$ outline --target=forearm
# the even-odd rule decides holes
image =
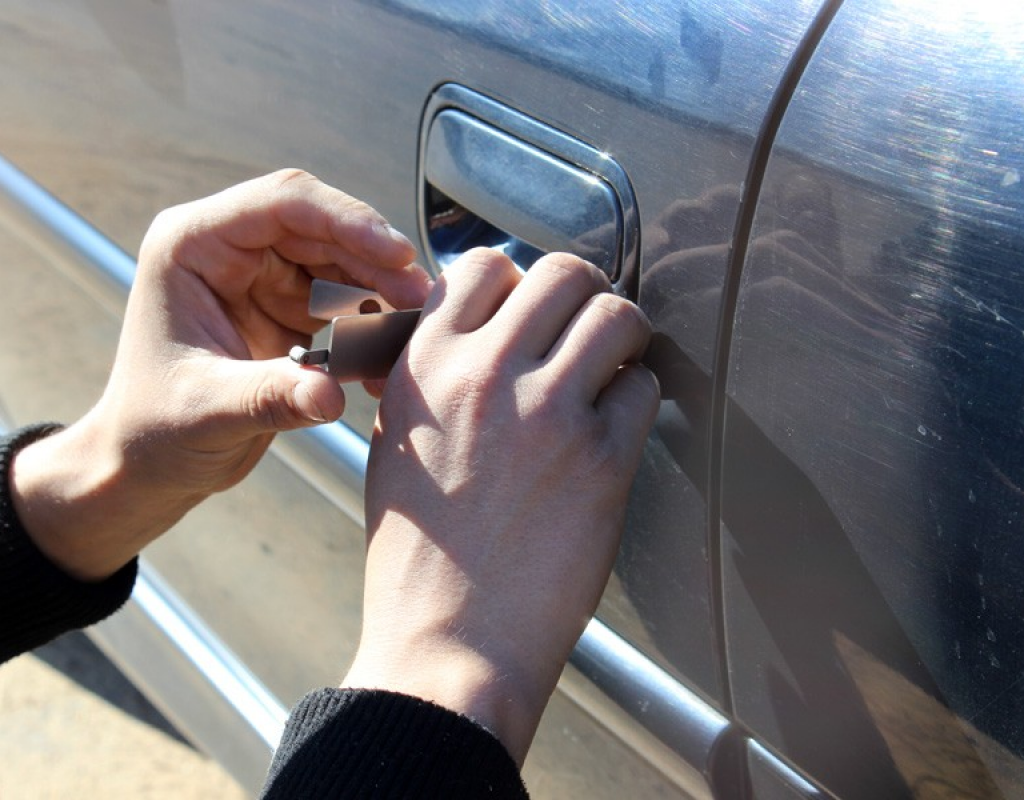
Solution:
[[[516,652],[506,646],[500,622],[485,637],[474,633],[478,628],[470,622],[462,620],[448,624],[429,623],[418,627],[420,616],[411,608],[390,616],[385,613],[374,614],[374,625],[365,627],[355,660],[341,684],[342,689],[384,690],[421,698],[470,719],[487,730],[503,744],[516,764],[522,767],[544,709],[557,682],[563,661],[560,653],[541,654]],[[546,663],[548,669],[538,669],[531,659]]]
[[[457,657],[444,658],[443,671],[432,664],[415,666],[407,662],[375,665],[358,662],[342,683],[342,690],[375,690],[390,691],[423,699],[474,721],[501,741],[517,765],[522,765],[535,731],[539,712],[534,714],[521,697],[515,696],[515,687],[510,686],[497,675],[488,674],[487,666],[472,658],[461,659]]]
[[[52,429],[46,426],[32,426],[0,439],[0,662],[40,645],[66,631],[95,623],[117,610],[129,597],[135,580],[136,562],[131,561],[105,581],[90,584],[76,580],[44,556],[24,529],[14,510],[10,491],[9,468],[15,453]]]
[[[172,487],[154,486],[151,477],[127,462],[119,447],[112,442],[101,424],[88,415],[76,424],[30,444],[15,455],[9,478],[12,503],[22,525],[39,550],[64,572],[78,580],[95,583],[109,577],[133,559],[144,546],[164,532],[203,498],[186,495]]]

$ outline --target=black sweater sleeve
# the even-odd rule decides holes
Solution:
[[[517,768],[504,746],[488,731],[471,720],[442,707],[414,697],[377,690],[322,689],[308,694],[292,711],[263,789],[262,800],[283,800],[345,798],[505,798],[523,800],[528,797]]]
[[[88,626],[105,618],[121,607],[131,594],[138,566],[135,559],[105,581],[94,583],[81,582],[71,577],[52,564],[35,546],[18,519],[13,506],[9,481],[11,461],[18,450],[59,429],[57,424],[40,424],[21,429],[0,440],[0,663],[42,644],[69,630]]]

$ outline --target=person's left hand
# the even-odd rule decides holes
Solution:
[[[302,369],[285,357],[293,345],[309,346],[311,334],[324,324],[307,314],[311,279],[319,277],[375,289],[392,305],[403,308],[421,305],[431,286],[427,274],[413,263],[415,248],[370,207],[298,170],[284,170],[160,213],[145,237],[111,378],[99,403],[76,425],[21,452],[14,466],[15,503],[26,527],[49,557],[74,575],[92,580],[112,573],[204,497],[240,482],[263,455],[276,432],[336,420],[344,410],[344,394],[335,380],[320,370]]]
[[[639,361],[650,339],[650,324],[638,306],[612,293],[609,278],[594,265],[567,254],[547,254],[522,276],[509,258],[488,249],[472,249],[444,270],[424,308],[421,323],[392,372],[381,403],[369,456],[365,496],[368,543],[361,642],[343,685],[348,688],[381,689],[418,697],[471,717],[496,735],[521,765],[543,711],[573,647],[596,608],[611,571],[623,529],[627,497],[659,402],[658,381]]]

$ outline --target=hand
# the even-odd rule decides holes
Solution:
[[[18,514],[41,549],[65,571],[84,579],[101,579],[115,571],[202,499],[243,479],[264,453],[276,432],[338,419],[344,408],[344,392],[323,371],[299,368],[285,356],[293,345],[309,346],[312,332],[324,324],[307,316],[311,278],[322,277],[375,289],[397,308],[421,304],[430,289],[427,274],[413,264],[414,247],[371,208],[301,172],[288,169],[229,189],[220,194],[161,212],[145,236],[112,375],[100,402],[77,424],[20,452],[15,462],[12,480]]]
[[[650,336],[648,321],[635,305],[608,292],[608,279],[596,268],[567,254],[544,257],[522,278],[508,259],[488,250],[471,251],[442,275],[426,306],[421,324],[388,380],[371,446],[366,495],[368,546],[363,635],[345,687],[380,688],[422,697],[470,716],[494,731],[520,765],[568,656],[595,609],[615,559],[630,485],[659,401],[655,377],[638,363]]]

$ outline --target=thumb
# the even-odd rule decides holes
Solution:
[[[235,399],[228,397],[224,400],[242,413],[242,426],[251,427],[253,433],[270,433],[296,429],[334,421],[341,417],[345,407],[344,391],[333,377],[318,369],[298,366],[288,357],[268,360],[229,362],[229,371],[237,374],[229,376],[229,385],[234,387]]]

